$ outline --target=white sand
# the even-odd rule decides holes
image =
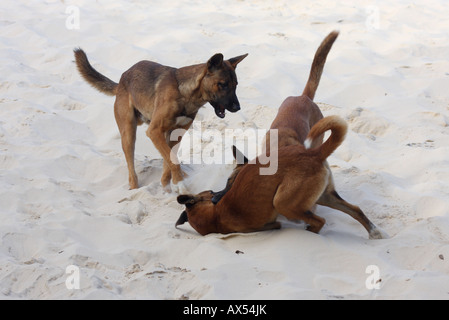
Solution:
[[[301,1],[61,1],[1,1],[0,5],[0,298],[47,299],[137,298],[152,299],[449,299],[449,37],[449,8],[444,0],[409,1],[315,1],[305,4]],[[202,238],[187,223],[179,231],[173,226],[182,210],[174,194],[165,194],[160,185],[161,157],[144,134],[145,127],[139,128],[135,160],[142,188],[129,192],[126,166],[113,113],[113,99],[94,90],[81,79],[73,62],[72,48],[81,46],[97,69],[116,81],[135,62],[146,59],[177,67],[204,62],[217,51],[229,57],[250,53],[237,69],[241,112],[219,119],[207,104],[196,118],[211,128],[268,128],[284,98],[302,93],[315,50],[324,37],[335,28],[341,33],[328,58],[316,99],[325,115],[339,114],[349,122],[350,130],[346,140],[330,159],[338,191],[346,200],[358,204],[373,221],[391,236],[386,240],[369,240],[365,229],[343,213],[319,206],[317,213],[328,221],[319,236],[304,230],[304,226],[282,220],[282,230],[235,236],[210,235]],[[193,192],[222,187],[233,165],[190,165],[191,178],[187,181]],[[80,268],[80,289],[68,290],[66,268],[72,264]],[[376,265],[379,272],[378,290],[365,286],[377,274],[365,273],[369,265]],[[79,8],[79,29],[70,30],[71,20],[69,5]]]

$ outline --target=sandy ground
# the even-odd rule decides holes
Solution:
[[[0,299],[414,299],[449,299],[449,95],[449,66],[448,7],[444,0],[416,1],[342,1],[217,1],[5,1],[0,3],[0,221]],[[98,93],[81,79],[73,62],[73,47],[82,47],[97,69],[117,82],[124,70],[143,58],[176,67],[205,62],[218,51],[229,57],[250,53],[237,69],[241,111],[219,120],[209,104],[199,111],[196,126],[212,130],[251,128],[267,130],[284,98],[302,93],[316,47],[331,30],[340,30],[340,36],[330,52],[316,99],[325,115],[338,114],[348,121],[350,130],[344,143],[329,159],[339,193],[347,200],[360,206],[373,222],[390,235],[386,240],[369,240],[365,229],[345,214],[320,206],[316,212],[328,221],[319,235],[304,231],[304,225],[282,220],[282,230],[242,235],[200,237],[188,224],[178,230],[173,227],[183,207],[176,202],[176,194],[164,193],[160,183],[162,158],[145,135],[145,126],[138,129],[136,163],[141,189],[129,191],[127,171],[113,114],[113,98]],[[233,164],[183,164],[190,176],[186,183],[193,192],[223,187]],[[215,143],[204,139],[203,149]]]

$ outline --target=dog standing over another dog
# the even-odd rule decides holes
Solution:
[[[115,96],[114,111],[115,117],[121,136],[121,141],[129,172],[129,185],[131,190],[139,187],[134,165],[134,155],[137,126],[145,123],[149,124],[146,134],[151,140],[164,159],[161,183],[166,191],[170,191],[170,179],[179,193],[186,193],[187,189],[183,182],[185,174],[182,170],[179,163],[171,160],[171,149],[182,140],[182,136],[176,141],[170,141],[171,133],[177,129],[189,129],[200,107],[209,102],[213,107],[217,116],[221,118],[225,118],[225,111],[236,112],[240,110],[240,105],[236,95],[237,79],[235,68],[248,54],[224,60],[222,53],[215,54],[206,63],[178,68],[173,68],[149,61],[140,61],[122,74],[120,81],[116,83],[98,72],[91,66],[84,51],[79,48],[74,50],[76,65],[83,78],[96,89],[108,95]]]
[[[234,232],[249,232],[280,228],[280,224],[275,220],[279,213],[290,219],[300,219],[309,224],[308,230],[318,233],[326,221],[312,212],[317,204],[330,207],[345,212],[362,224],[368,232],[371,239],[382,239],[382,235],[375,225],[367,218],[360,208],[345,201],[336,192],[331,171],[326,159],[342,142],[348,126],[341,118],[333,116],[324,118],[319,108],[313,101],[322,73],[327,56],[338,35],[335,30],[325,38],[315,54],[308,81],[302,95],[298,97],[289,97],[282,103],[270,129],[278,129],[278,150],[269,150],[270,131],[266,134],[265,152],[278,152],[278,172],[271,176],[260,176],[256,169],[260,167],[259,163],[254,164],[238,165],[230,177],[224,190],[219,192],[205,191],[197,195],[178,195],[178,203],[187,205],[177,222],[176,227],[188,221],[201,235],[213,232],[227,233]],[[324,132],[331,129],[331,137],[323,144]]]

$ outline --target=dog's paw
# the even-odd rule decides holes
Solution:
[[[189,194],[189,191],[187,187],[184,182],[185,181],[180,181],[176,184],[172,183],[172,190],[176,193],[181,195],[182,194]]]
[[[172,189],[170,184],[166,184],[168,185],[162,186],[164,192],[167,193],[172,193]]]
[[[389,238],[388,234],[384,231],[376,227],[369,232],[369,238],[373,240],[374,239],[387,239]]]

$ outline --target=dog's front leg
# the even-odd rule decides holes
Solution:
[[[169,166],[167,162],[164,159],[163,164],[163,170],[161,179],[161,183],[164,188],[165,191],[167,192],[171,192],[170,184],[171,178],[171,171]]]
[[[172,177],[172,173],[169,164],[164,159],[163,166],[163,170],[161,180],[161,184],[163,185],[166,192],[171,192],[170,182]],[[175,147],[180,143],[182,136],[179,136],[178,139],[173,140],[169,140],[173,137],[170,136],[172,135],[167,133],[166,136],[166,142],[168,145],[171,151],[171,157],[172,157],[176,156],[175,164],[176,162],[177,164],[177,148],[173,149]],[[182,174],[184,178],[188,175],[181,169]]]
[[[164,161],[164,172],[161,181],[162,186],[167,190],[168,186],[170,180],[166,178],[169,176],[167,170],[170,170],[173,183],[179,190],[179,192],[188,193],[187,189],[182,182],[184,178],[184,175],[181,169],[179,161],[176,155],[171,153],[171,149],[169,144],[167,143],[166,138],[167,132],[170,130],[164,130],[164,128],[153,125],[153,120],[147,131],[147,135],[151,140],[162,156]]]

